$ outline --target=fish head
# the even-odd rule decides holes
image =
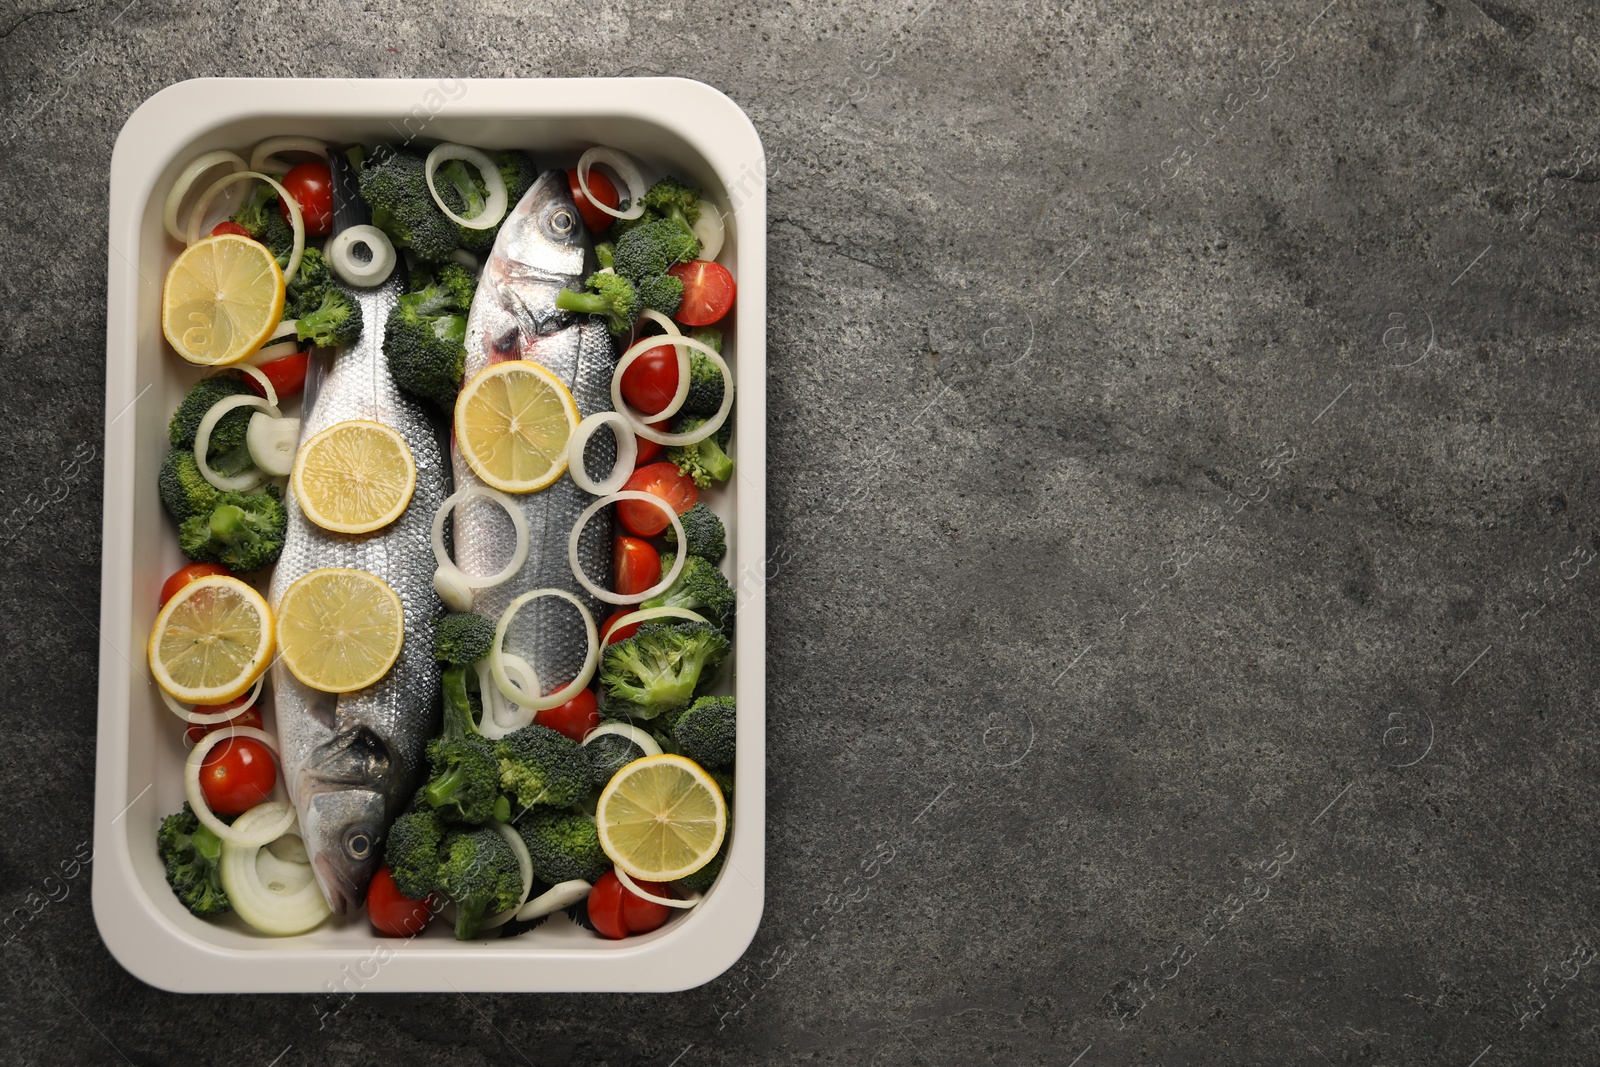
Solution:
[[[565,172],[551,169],[537,180],[511,211],[500,229],[491,258],[491,266],[511,278],[534,277],[563,282],[576,278],[583,273],[588,243],[586,229],[572,199]]]
[[[297,802],[302,836],[316,878],[332,911],[341,914],[359,906],[383,855],[382,842],[392,812],[398,806],[395,794],[399,787],[396,762],[388,744],[368,726],[358,726],[335,735],[311,753],[300,775]]]

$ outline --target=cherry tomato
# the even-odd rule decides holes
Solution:
[[[226,220],[217,224],[212,230],[210,235],[215,236],[227,234],[249,237],[249,231],[241,225],[231,220]]]
[[[332,182],[329,166],[320,160],[296,165],[283,176],[281,183],[300,208],[307,236],[321,236],[330,233],[333,219]],[[284,220],[292,224],[288,207],[280,198],[279,208]]]
[[[679,381],[676,351],[672,345],[664,345],[644,351],[632,362],[622,376],[621,391],[625,400],[643,416],[651,416],[667,407],[676,393]]]
[[[160,592],[160,603],[164,605],[183,588],[198,578],[214,575],[226,575],[230,573],[227,568],[215,563],[190,563],[169,576],[162,585]]]
[[[433,911],[430,900],[414,900],[401,895],[388,868],[384,866],[377,870],[368,886],[366,904],[369,919],[375,931],[381,935],[392,937],[411,937],[425,929],[432,917]]]
[[[276,781],[276,770],[271,753],[264,744],[251,738],[231,737],[217,744],[201,764],[200,779],[203,794],[207,804],[217,814],[227,815],[242,814],[268,798]]]
[[[186,738],[191,745],[196,744],[207,734],[232,727],[248,727],[263,729],[263,720],[258,707],[252,706],[230,719],[221,722],[209,724],[190,724],[185,731]],[[249,696],[242,696],[232,701],[219,705],[197,705],[195,709],[198,713],[209,714],[219,713],[239,706],[245,703]]]
[[[620,536],[614,540],[614,592],[624,595],[631,595],[643,592],[660,582],[662,574],[660,555],[649,542],[638,537]]]
[[[686,477],[671,462],[658,462],[637,468],[624,485],[624,490],[650,493],[668,502],[679,516],[688,511],[698,501],[698,493],[693,481]],[[619,521],[631,533],[644,537],[656,536],[670,525],[664,510],[651,503],[626,500],[616,504]]]
[[[614,210],[620,204],[618,191],[610,179],[597,169],[591,168],[586,178],[592,197],[585,195],[579,183],[577,169],[573,168],[566,171],[572,197],[587,227],[592,234],[602,234],[612,226],[614,218],[594,206],[594,200]]]
[[[663,454],[665,446],[657,442],[636,435],[637,451],[635,462],[636,468],[653,461]],[[655,422],[647,423],[651,428],[667,433],[670,429],[671,418]]]
[[[736,285],[730,272],[718,263],[704,260],[694,260],[672,266],[668,272],[684,282],[684,294],[678,311],[673,317],[681,324],[694,327],[711,325],[722,319],[734,305]]]
[[[633,636],[639,628],[640,623],[632,623],[619,628],[605,637],[604,644],[609,645]],[[631,606],[616,610],[606,619],[600,630],[603,635],[614,621],[637,610]]]
[[[592,690],[583,689],[571,700],[555,708],[540,710],[535,717],[535,723],[556,731],[580,743],[590,730],[598,726],[600,722],[597,698]]]
[[[257,367],[270,381],[280,400],[299,395],[303,390],[308,369],[309,353],[298,352],[268,362]],[[265,391],[253,376],[245,377],[245,384],[259,396],[265,396]]]
[[[613,871],[606,871],[595,884],[587,900],[588,915],[597,932],[608,939],[621,939],[631,934],[646,933],[658,928],[670,917],[671,908],[639,897],[627,890]],[[635,882],[640,888],[659,896],[672,896],[670,891],[664,884],[639,881]]]

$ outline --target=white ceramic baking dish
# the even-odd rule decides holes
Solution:
[[[125,124],[114,150],[110,181],[105,497],[93,897],[97,925],[111,953],[138,978],[167,990],[199,992],[536,991],[669,991],[702,984],[726,970],[749,946],[762,912],[764,877],[765,164],[758,134],[738,105],[705,84],[681,79],[512,80],[319,80],[201,79],[170,86],[143,104]],[[731,849],[723,875],[701,904],[653,934],[605,942],[559,915],[522,937],[458,944],[441,922],[410,942],[376,938],[362,914],[331,920],[309,935],[278,939],[255,935],[235,919],[211,923],[191,916],[167,887],[153,837],[160,817],[182,806],[182,730],[148,680],[145,647],[163,578],[183,562],[155,491],[169,414],[196,375],[165,345],[159,324],[160,283],[179,249],[164,233],[160,217],[165,193],[186,161],[216,147],[239,149],[278,134],[302,134],[334,141],[441,141],[530,149],[542,165],[598,143],[621,148],[657,171],[674,172],[702,185],[728,214],[725,262],[739,282],[733,337],[739,475],[728,490],[729,571],[740,591],[733,674],[739,710],[737,779]]]

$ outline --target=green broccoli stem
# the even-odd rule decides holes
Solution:
[[[557,295],[555,302],[557,308],[578,313],[598,315],[604,315],[612,310],[613,302],[607,295],[596,293],[579,292],[563,289]]]
[[[198,853],[213,865],[219,862],[222,848],[222,842],[218,835],[205,826],[201,825],[190,836],[190,841]]]
[[[699,443],[699,453],[702,464],[711,478],[718,482],[727,481],[733,472],[733,462],[716,442],[712,436]]]
[[[487,902],[471,904],[455,901],[457,910],[455,932],[456,940],[475,940],[482,921]]]
[[[494,821],[504,824],[511,823],[511,811],[509,798],[502,794],[496,797],[492,814]]]
[[[224,504],[213,510],[209,522],[211,532],[219,540],[230,545],[248,545],[253,546],[259,543],[261,538],[248,522],[245,511],[236,505]]]
[[[443,736],[457,740],[467,739],[477,734],[473,719],[466,681],[468,668],[464,665],[451,665],[444,670],[442,676],[442,686],[444,698],[444,713]]]
[[[436,809],[455,804],[465,784],[466,777],[464,769],[456,765],[442,775],[429,782],[424,791],[425,798],[428,804]]]

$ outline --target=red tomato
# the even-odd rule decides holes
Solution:
[[[299,395],[303,390],[307,374],[309,355],[304,351],[267,362],[257,367],[270,381],[280,400]],[[263,387],[251,376],[247,376],[244,383],[259,396],[266,396]]]
[[[624,491],[641,491],[660,497],[671,505],[680,516],[694,506],[698,499],[698,493],[693,481],[686,477],[671,462],[658,462],[637,468],[624,485]],[[616,504],[618,517],[623,526],[632,533],[644,537],[656,536],[670,525],[664,510],[651,503],[625,500]]]
[[[609,645],[633,636],[638,630],[640,623],[633,623],[619,628],[605,637],[604,644]],[[605,634],[607,628],[611,626],[615,620],[633,612],[635,608],[630,606],[620,609],[609,616],[601,627],[601,633]]]
[[[212,230],[210,235],[215,236],[227,234],[249,237],[249,231],[241,225],[230,220],[226,220],[217,224]]]
[[[662,574],[660,555],[648,541],[636,537],[620,536],[614,540],[614,592],[624,595],[631,595],[643,592],[660,582]]]
[[[597,698],[592,690],[583,689],[571,700],[555,708],[542,710],[536,713],[535,723],[556,731],[580,743],[590,730],[598,726],[600,722]]]
[[[207,804],[216,814],[229,815],[242,814],[268,798],[276,781],[276,770],[271,753],[263,743],[250,738],[231,737],[217,744],[201,764],[200,777],[202,791]]]
[[[281,183],[300,208],[307,236],[321,236],[330,233],[333,219],[332,180],[328,164],[319,160],[296,165],[283,176]],[[292,223],[288,207],[280,198],[280,212],[286,221]]]
[[[213,575],[226,575],[230,573],[226,567],[212,563],[190,563],[172,574],[165,581],[160,591],[160,603],[164,605],[183,588],[198,578]]]
[[[676,349],[671,345],[663,345],[643,352],[630,364],[622,376],[621,391],[625,400],[643,416],[650,417],[666,408],[676,394],[679,382]]]
[[[587,900],[587,908],[590,921],[602,936],[611,939],[621,939],[631,934],[646,933],[658,928],[667,921],[671,910],[666,906],[638,897],[626,889],[613,871],[606,871],[595,884]],[[664,884],[639,881],[635,882],[640,888],[659,896],[672,896],[670,891]]]
[[[663,454],[665,447],[661,444],[636,435],[637,451],[635,462],[636,468],[653,461]],[[671,419],[664,419],[656,422],[647,423],[651,428],[664,432],[669,432]]]
[[[734,305],[736,285],[730,272],[718,263],[703,260],[673,265],[668,272],[684,282],[684,294],[678,312],[673,316],[679,323],[694,327],[711,325],[722,319]]]
[[[370,921],[375,931],[384,936],[395,937],[411,937],[425,929],[432,917],[433,911],[428,900],[413,900],[402,895],[398,889],[388,868],[384,865],[374,874],[367,891],[366,906]]]
[[[257,707],[253,706],[230,719],[214,724],[190,724],[185,731],[186,738],[191,745],[196,744],[207,734],[232,727],[248,727],[263,729],[262,715]],[[195,711],[204,714],[218,713],[243,705],[249,696],[242,696],[232,701],[219,705],[197,705]]]
[[[579,183],[577,171],[574,167],[566,172],[572,197],[588,229],[594,234],[601,234],[612,226],[614,218],[594,206],[594,200],[615,210],[619,204],[619,194],[614,184],[599,169],[591,168],[586,179],[592,197],[585,195]]]

